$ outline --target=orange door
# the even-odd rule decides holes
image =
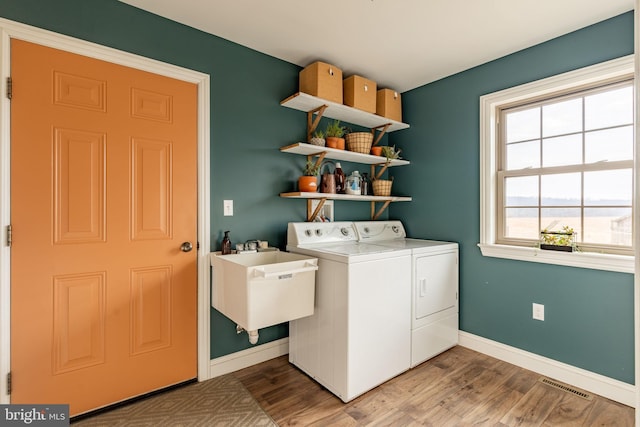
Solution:
[[[197,185],[196,88],[193,84],[13,39],[11,46],[11,69],[14,93],[11,103],[11,217],[13,232],[11,255],[11,339],[12,403],[69,403],[71,416],[196,377],[197,365],[196,311],[197,279],[196,253]],[[181,251],[182,242],[193,242],[194,251]]]

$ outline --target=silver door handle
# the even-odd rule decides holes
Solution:
[[[187,241],[187,242],[182,243],[181,247],[180,245],[180,250],[184,252],[190,252],[193,248],[193,247],[192,243]]]

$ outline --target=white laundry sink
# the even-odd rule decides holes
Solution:
[[[213,269],[212,282],[212,306],[248,332],[251,342],[255,344],[258,329],[312,315],[314,311],[315,279],[315,272],[318,268],[316,258],[303,255],[277,251],[222,255],[218,252],[209,254]]]

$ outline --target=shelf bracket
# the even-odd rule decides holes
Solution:
[[[315,163],[315,167],[319,169],[319,168],[327,153],[326,151],[322,151],[314,154],[307,155],[307,161],[312,161],[313,157],[317,156],[318,157]]]
[[[307,222],[312,222],[314,221],[321,210],[327,199],[325,198],[320,198],[317,206],[315,210],[312,213],[312,199],[308,199],[307,202]]]
[[[371,203],[371,219],[373,220],[377,220],[384,211],[389,205],[391,201],[392,200],[386,200],[377,212],[376,213],[375,207],[375,203],[377,202],[373,201]]]
[[[311,141],[312,135],[315,131],[326,108],[328,108],[328,105],[323,105],[307,112],[307,141]],[[317,113],[316,119],[313,119],[313,113]]]
[[[387,123],[387,124],[371,128],[371,132],[372,132],[374,136],[374,140],[372,144],[372,146],[374,146],[378,144],[382,137],[391,125],[391,123]],[[380,132],[376,138],[375,136],[375,131],[377,130]]]

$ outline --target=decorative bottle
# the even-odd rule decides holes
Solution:
[[[363,172],[362,176],[361,189],[361,195],[371,195],[371,182],[368,176],[368,173],[364,172]]]
[[[343,194],[345,193],[345,175],[343,171],[339,162],[336,162],[335,170],[334,175],[335,175],[336,187],[336,193]]]
[[[231,231],[227,231],[223,232],[225,233],[224,237],[222,241],[222,246],[221,253],[222,255],[231,254],[231,242],[229,236],[229,232]]]

